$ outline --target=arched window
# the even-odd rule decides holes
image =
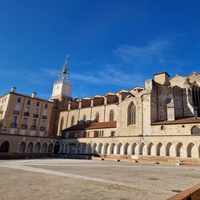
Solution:
[[[136,108],[134,103],[132,102],[131,102],[128,107],[128,111],[127,114],[128,112],[127,121],[127,125],[134,124],[136,123]]]
[[[114,111],[112,110],[111,109],[109,117],[109,121],[114,121]]]
[[[71,126],[73,126],[75,122],[75,118],[76,117],[72,116],[71,121]]]
[[[97,111],[95,118],[98,123],[99,121],[99,113]]]
[[[83,121],[86,122],[86,115],[83,116]]]
[[[64,117],[61,118],[60,127],[60,136],[63,129],[64,121]]]
[[[193,126],[191,130],[191,134],[200,134],[200,128],[197,126]]]

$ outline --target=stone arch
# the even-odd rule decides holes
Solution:
[[[90,154],[92,153],[92,148],[91,143],[88,143],[87,146],[87,153]]]
[[[145,143],[142,142],[139,146],[139,155],[145,155],[145,151],[144,153],[145,147]]]
[[[109,117],[109,121],[114,121],[114,111],[112,110],[110,110]]]
[[[173,154],[172,149],[172,144],[173,143],[169,142],[166,144],[165,151],[165,156],[172,156],[172,152]]]
[[[128,148],[129,150],[129,145],[130,145],[127,141],[124,145],[124,150],[123,154],[127,155],[128,153],[129,155]]]
[[[46,153],[47,151],[47,144],[45,143],[44,142],[41,149],[41,153]]]
[[[117,146],[117,152],[115,153],[119,154],[123,153],[121,152],[122,150],[122,143],[119,143]]]
[[[110,145],[110,154],[114,154],[115,145],[117,144],[113,143]]]
[[[19,152],[21,153],[25,153],[26,147],[26,143],[24,141],[20,143],[22,144],[19,145]]]
[[[53,151],[53,144],[51,142],[48,147],[48,153],[52,153]]]
[[[53,152],[54,154],[58,154],[60,152],[60,148],[61,146],[59,141],[56,141],[55,145],[54,146],[54,151]]]
[[[35,145],[34,150],[35,153],[40,153],[40,150],[41,146],[39,142],[38,141]]]
[[[34,147],[33,142],[30,142],[27,146],[27,151],[25,152],[29,153],[33,153],[33,145]]]
[[[184,153],[183,152],[183,144],[184,143],[180,142],[176,145],[176,157],[183,157]]]
[[[187,146],[186,151],[187,157],[195,157],[195,150],[194,152],[195,148],[195,147],[194,143],[190,142]]]
[[[99,117],[100,119],[99,112],[96,112],[95,117],[95,119],[98,123],[99,121]]]
[[[7,140],[3,142],[0,147],[0,152],[8,152],[9,150],[9,146],[10,146],[8,141]]]
[[[103,152],[104,154],[108,154],[108,148],[109,144],[107,143],[105,143],[103,148]]]
[[[97,149],[97,151],[100,155],[102,153],[102,149],[103,145],[102,143],[99,143]]]
[[[147,155],[155,155],[153,149],[154,145],[151,141],[149,144],[148,142],[147,149]]]
[[[96,143],[93,143],[92,148],[92,152],[93,154],[97,154],[97,149],[96,151],[97,145]]]
[[[161,156],[161,149],[163,145],[160,141],[156,146],[156,156]]]
[[[135,141],[131,146],[131,155],[136,155],[137,153],[137,147],[138,145]]]

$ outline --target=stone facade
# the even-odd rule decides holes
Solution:
[[[95,96],[91,98],[75,99],[69,102],[67,109],[60,113],[58,135],[62,135],[62,152],[68,154],[97,154],[103,156],[127,156],[130,158],[138,158],[141,156],[160,156],[183,159],[186,158],[200,158],[200,92],[199,88],[200,84],[200,74],[194,72],[186,77],[177,75],[171,79],[168,73],[165,72],[154,75],[154,79],[146,80],[145,84],[145,88],[136,87],[129,91],[123,90],[116,93],[108,93],[103,96]],[[116,121],[116,126],[112,127],[100,126],[101,123],[108,124],[112,121]],[[102,134],[87,134],[92,130]],[[85,127],[77,126],[77,124],[89,124]]]

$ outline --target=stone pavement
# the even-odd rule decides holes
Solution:
[[[155,200],[166,199],[174,195],[178,192],[187,189],[194,185],[199,183],[200,177],[200,168],[196,166],[185,166],[149,164],[143,164],[131,162],[120,162],[112,161],[57,159],[27,159],[23,160],[0,160],[0,175],[1,179],[0,186],[0,200],[25,199],[43,200],[64,199],[70,200],[77,199],[83,200],[86,199],[119,199],[123,200],[128,199],[138,200],[142,199]]]

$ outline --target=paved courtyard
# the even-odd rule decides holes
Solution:
[[[168,198],[174,195],[178,192],[186,189],[200,182],[200,167],[194,166],[179,166],[152,164],[143,164],[131,162],[127,162],[84,160],[58,159],[26,159],[24,160],[0,160],[0,175],[1,179],[0,186],[0,200],[13,200],[31,199],[46,200],[65,199],[69,200],[78,199],[82,200],[103,199],[118,199],[123,200],[127,199],[136,200],[159,200]]]

